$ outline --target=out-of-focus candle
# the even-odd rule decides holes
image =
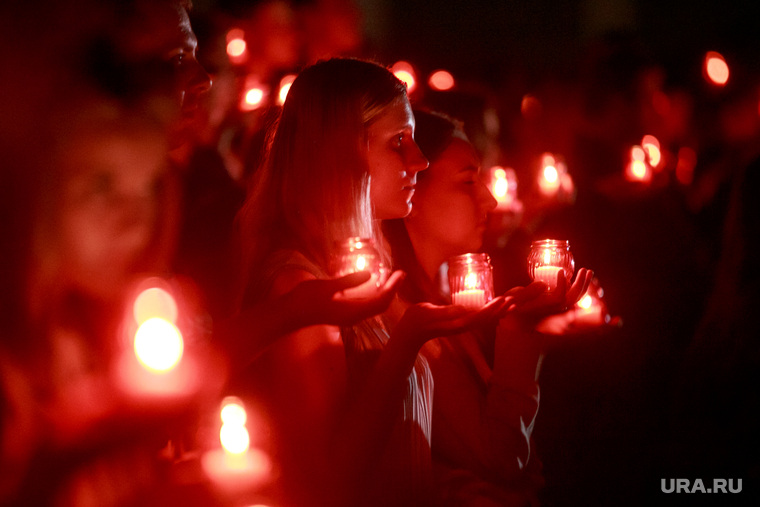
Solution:
[[[532,242],[531,249],[528,258],[528,270],[531,277],[534,281],[542,281],[548,285],[548,290],[554,290],[557,286],[557,276],[560,269],[564,270],[564,274],[569,285],[574,272],[574,260],[568,241],[547,239]]]
[[[353,299],[369,298],[376,294],[386,281],[388,272],[372,239],[355,237],[346,240],[340,245],[334,263],[334,274],[338,277],[361,271],[369,271],[371,276],[369,280],[358,286],[347,289],[342,292],[342,297]]]
[[[510,168],[505,168],[498,166],[494,166],[490,172],[490,189],[497,202],[497,211],[508,211],[512,210],[514,206],[518,204],[517,195],[517,178],[514,170]]]
[[[448,261],[449,266],[448,277],[453,303],[470,308],[479,308],[493,298],[493,280],[492,267],[490,263],[490,257],[484,253],[470,253],[454,257]]]
[[[575,310],[576,320],[580,323],[594,325],[599,325],[603,323],[607,323],[612,319],[608,313],[606,305],[603,299],[604,291],[599,283],[598,279],[594,277],[587,290],[581,298],[575,305]]]
[[[202,460],[202,467],[211,480],[221,488],[227,490],[236,491],[249,490],[261,485],[269,479],[272,467],[270,459],[262,450],[250,448],[250,437],[246,426],[247,416],[244,406],[238,398],[228,397],[223,402],[221,412],[222,425],[219,433],[220,437],[221,449],[210,450],[204,454]]]

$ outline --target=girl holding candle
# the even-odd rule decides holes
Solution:
[[[429,362],[436,385],[433,418],[433,455],[436,466],[436,478],[443,504],[449,505],[523,505],[534,504],[541,481],[539,464],[533,452],[531,434],[538,407],[538,373],[541,355],[540,338],[532,328],[542,317],[559,311],[563,303],[571,306],[585,290],[591,278],[590,272],[581,268],[575,283],[567,291],[564,276],[558,276],[558,291],[547,295],[544,283],[537,282],[525,288],[515,288],[508,293],[516,305],[501,321],[497,329],[465,333],[455,338],[429,341],[422,350]],[[411,214],[402,220],[385,221],[384,228],[398,266],[409,274],[400,291],[405,304],[427,301],[443,304],[449,300],[439,281],[446,280],[446,259],[469,252],[476,252],[481,246],[488,212],[495,208],[496,202],[480,178],[478,156],[459,125],[445,116],[415,110],[418,143],[430,162],[430,168],[419,178]],[[389,313],[400,313],[395,307]]]
[[[390,333],[379,318],[368,319],[350,327],[312,326],[293,333],[276,342],[253,366],[250,378],[272,422],[275,462],[281,467],[280,498],[289,504],[372,505],[424,505],[430,503],[430,427],[431,377],[425,361],[418,357],[419,348],[431,337],[455,333],[500,311],[504,301],[498,300],[477,313],[460,307],[418,305],[410,308]],[[251,194],[241,213],[240,221],[248,273],[245,304],[256,303],[276,297],[301,282],[328,277],[336,246],[351,237],[372,239],[383,255],[376,219],[401,218],[409,213],[418,173],[428,166],[413,139],[415,125],[404,85],[386,69],[372,63],[349,59],[332,59],[305,69],[291,86],[263,166],[255,176]],[[393,274],[388,283],[397,281],[400,274]]]

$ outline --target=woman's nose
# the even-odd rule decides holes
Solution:
[[[484,210],[489,212],[495,209],[498,204],[491,191],[482,179],[479,183],[479,188],[478,197],[480,205]]]
[[[415,142],[412,142],[410,146],[406,161],[407,163],[407,172],[414,174],[428,168],[429,162],[423,154]]]

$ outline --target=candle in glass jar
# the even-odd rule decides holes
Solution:
[[[339,277],[357,272],[370,271],[370,279],[360,285],[346,289],[342,293],[342,297],[352,299],[369,298],[376,294],[386,281],[387,271],[383,263],[379,252],[375,247],[373,240],[366,238],[353,237],[348,239],[339,245],[338,252],[334,261],[334,274]]]
[[[546,239],[548,240],[533,241],[528,258],[528,270],[531,277],[534,281],[541,281],[548,285],[548,290],[552,290],[556,289],[558,272],[562,269],[568,284],[571,282],[574,270],[574,261],[568,241]]]
[[[479,308],[492,299],[493,295],[493,287],[492,268],[490,262],[490,257],[486,254],[465,254],[452,258],[449,262],[449,283],[451,291],[453,304],[460,305],[474,309]]]

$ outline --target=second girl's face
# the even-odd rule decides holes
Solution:
[[[81,140],[67,151],[64,169],[67,175],[61,189],[62,205],[58,215],[59,251],[65,282],[87,294],[106,299],[118,294],[136,273],[150,270],[157,254],[152,248],[160,230],[162,213],[166,212],[167,203],[162,197],[167,172],[165,163],[166,147],[160,136],[147,130],[128,134],[105,133]]]
[[[370,179],[370,196],[376,219],[389,219],[405,217],[411,210],[411,200],[415,190],[417,173],[427,168],[428,162],[419,149],[413,138],[415,121],[409,101],[405,98],[395,102],[386,109],[368,129],[368,160]]]
[[[471,144],[463,139],[455,137],[451,143],[431,165],[428,173],[418,182],[417,191],[413,199],[414,207],[412,214],[407,219],[407,225],[411,234],[416,231],[438,245],[446,257],[477,251],[482,245],[482,238],[486,227],[488,212],[494,209],[497,203],[481,178],[479,170],[480,165],[478,156]]]

